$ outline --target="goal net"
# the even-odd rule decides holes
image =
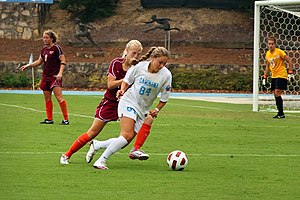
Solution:
[[[274,36],[277,40],[277,47],[283,50],[292,60],[293,64],[295,79],[293,82],[288,82],[288,88],[282,96],[284,104],[284,112],[300,112],[300,65],[300,0],[270,0],[268,1],[255,1],[254,20],[254,48],[253,67],[254,71],[253,76],[253,111],[277,111],[275,100],[270,87],[270,83],[271,79],[269,77],[267,84],[263,87],[261,83],[264,72],[265,64],[265,55],[268,50],[267,41],[268,36]]]

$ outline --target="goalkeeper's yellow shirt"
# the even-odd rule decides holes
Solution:
[[[265,58],[269,64],[269,68],[272,74],[271,78],[283,78],[287,79],[287,73],[286,66],[284,62],[284,57],[286,54],[285,52],[280,49],[276,48],[272,54],[269,49],[269,51],[267,51]]]

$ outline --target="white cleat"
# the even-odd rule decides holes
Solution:
[[[93,166],[95,168],[101,170],[108,170],[109,169],[104,162],[98,162],[96,161]]]
[[[142,150],[133,148],[130,152],[129,154],[129,158],[135,160],[135,159],[142,160],[147,160],[149,157],[150,156],[143,151]]]
[[[60,159],[60,164],[65,165],[69,164],[69,157],[68,157],[64,154],[63,153]]]
[[[86,155],[86,162],[89,163],[92,161],[94,155],[96,154],[97,150],[95,150],[94,145],[93,139],[90,143],[90,147],[89,150]]]

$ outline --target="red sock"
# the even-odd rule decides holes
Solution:
[[[145,142],[147,138],[150,133],[151,125],[150,125],[143,123],[142,127],[141,128],[137,134],[136,140],[134,144],[134,146],[136,149],[140,149],[143,145]]]
[[[65,154],[65,155],[69,157],[69,158],[80,149],[88,142],[91,140],[89,137],[87,133],[85,133],[83,134],[76,139],[70,148]]]
[[[64,120],[68,120],[68,112],[67,105],[65,100],[64,100],[58,104],[60,104],[60,107],[63,114]]]
[[[48,120],[53,120],[53,105],[52,100],[48,100],[50,101],[46,101],[45,105],[46,103],[46,115]]]

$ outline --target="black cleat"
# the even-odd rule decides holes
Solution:
[[[41,124],[54,124],[53,120],[51,120],[46,119],[43,121],[39,123]]]
[[[62,125],[69,125],[69,121],[67,120],[61,120],[63,121],[59,124]]]
[[[281,119],[285,118],[285,115],[283,114],[280,115],[278,114],[272,117],[275,119]]]

